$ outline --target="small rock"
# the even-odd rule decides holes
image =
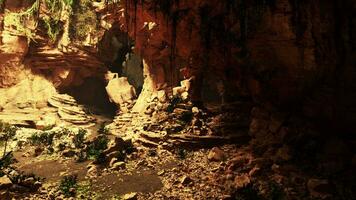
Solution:
[[[223,151],[220,149],[216,147],[215,147],[211,149],[208,155],[208,159],[212,161],[223,161],[225,159],[225,155],[224,151]]]
[[[92,177],[96,177],[98,174],[98,170],[97,166],[93,164],[90,164],[86,167],[88,168],[87,175],[87,176]]]
[[[162,170],[156,173],[158,174],[156,175],[160,176],[164,174],[165,172],[165,170]]]
[[[22,183],[24,186],[28,187],[32,187],[34,185],[35,181],[36,180],[32,177],[28,177],[30,178],[26,178]]]
[[[199,109],[197,107],[193,107],[192,109],[192,113],[195,115],[199,114]]]
[[[118,159],[114,157],[114,158],[111,159],[109,165],[111,167],[115,166],[114,165],[118,160]]]
[[[74,150],[66,149],[68,150],[64,150],[62,153],[63,156],[66,157],[73,157],[75,155],[75,151]]]
[[[5,175],[6,176],[0,177],[0,189],[7,189],[11,187],[12,185],[12,183],[10,179]]]
[[[116,162],[116,164],[115,162],[111,168],[112,170],[116,170],[125,169],[126,165],[124,162]]]
[[[189,177],[185,175],[182,177],[181,177],[179,182],[184,185],[186,185],[190,183],[191,181],[192,183],[192,179]]]
[[[136,200],[137,198],[137,193],[135,192],[131,192],[133,193],[129,193],[122,196],[122,199],[125,200]]]
[[[157,92],[157,97],[159,101],[159,102],[163,103],[167,101],[167,99],[166,92],[163,90],[161,90]]]
[[[246,174],[242,174],[244,175],[240,175],[236,176],[234,181],[236,189],[241,189],[245,187],[249,184],[251,183],[250,177]]]
[[[189,97],[189,93],[187,92],[183,92],[181,95],[182,100],[184,100],[184,101],[188,99]]]

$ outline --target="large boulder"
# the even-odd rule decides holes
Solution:
[[[132,104],[134,99],[136,98],[136,93],[135,89],[128,81],[126,77],[117,77],[117,75],[112,79],[110,80],[106,88],[106,90],[110,99],[110,101],[118,105],[122,105],[125,103]]]

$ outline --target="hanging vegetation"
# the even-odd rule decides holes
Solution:
[[[73,6],[73,11],[72,20],[70,28],[70,37],[75,40],[80,41],[81,41],[85,40],[89,33],[90,34],[95,34],[98,27],[98,21],[96,13],[92,8],[91,5],[92,1],[90,0],[77,0],[72,4]]]
[[[35,23],[34,29],[37,25],[37,20],[39,12],[40,2],[40,0],[36,0],[32,5],[31,7],[24,11],[20,12],[11,12],[6,10],[5,12],[4,23],[9,26],[13,27],[14,34],[25,36],[29,39],[28,40],[34,39],[34,33],[32,29],[28,28],[26,24],[32,21]]]

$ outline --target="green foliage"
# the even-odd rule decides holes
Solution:
[[[188,112],[183,112],[181,116],[179,116],[179,120],[180,120],[185,123],[188,123],[192,121],[193,117],[193,113],[190,111],[186,111]]]
[[[109,133],[109,127],[108,129],[105,125],[105,123],[102,123],[99,128],[98,131],[99,135],[100,134],[108,135]]]
[[[34,40],[34,34],[33,30],[32,30],[27,27],[27,23],[31,21],[31,20],[35,20],[36,22],[35,16],[37,16],[39,11],[40,1],[41,0],[36,0],[32,5],[31,7],[24,11],[20,12],[13,12],[5,11],[4,23],[8,25],[13,27],[16,35],[17,34],[22,36],[26,36],[29,40]]]
[[[7,123],[4,123],[0,121],[0,140],[5,141],[4,143],[4,147],[3,158],[5,157],[6,153],[6,152],[8,141],[15,137],[16,133],[16,132],[18,128]]]
[[[103,163],[105,160],[105,156],[103,153],[104,150],[107,149],[109,140],[107,136],[105,135],[99,135],[94,141],[93,143],[89,144],[88,148],[87,149],[87,155],[89,159],[93,159],[94,160],[98,163]]]
[[[77,176],[75,175],[71,175],[69,176],[65,176],[61,181],[59,187],[59,189],[64,196],[67,197],[74,197],[76,193],[76,190],[78,186],[77,181]]]
[[[177,157],[182,160],[184,160],[187,156],[187,151],[184,149],[180,148],[176,150]]]
[[[13,154],[14,153],[10,152],[6,154],[0,159],[0,169],[6,168],[12,164],[13,162],[14,164],[15,158],[14,160]],[[1,174],[0,176],[1,178]]]
[[[70,28],[70,37],[75,40],[80,41],[81,41],[85,40],[89,32],[95,34],[96,30],[98,26],[98,22],[96,13],[91,7],[91,0],[76,0],[73,6],[73,14],[71,23]]]
[[[55,132],[51,131],[46,131],[38,133],[33,133],[28,139],[31,145],[46,145],[51,146],[53,144],[53,140],[56,134]]]
[[[72,141],[74,144],[76,148],[82,148],[84,145],[85,137],[87,133],[87,131],[86,130],[81,128],[82,129],[79,129],[77,134],[74,136]]]
[[[167,108],[167,112],[172,113],[177,104],[181,103],[183,100],[178,96],[174,96],[170,101],[169,106]]]

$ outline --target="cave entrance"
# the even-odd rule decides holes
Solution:
[[[116,23],[107,31],[105,33],[103,37],[98,46],[99,50],[99,55],[100,59],[104,62],[110,72],[116,73],[121,77],[127,77],[128,81],[135,89],[138,96],[141,92],[144,80],[143,71],[143,62],[141,56],[133,52],[134,42],[133,40],[129,38],[128,34],[124,32],[120,29],[120,24]]]
[[[112,118],[115,116],[117,109],[116,105],[110,101],[105,88],[107,84],[105,80],[97,77],[89,77],[84,79],[82,84],[61,90],[61,93],[65,93],[75,98],[78,104],[81,104],[88,108],[91,113],[98,115],[103,115]]]

